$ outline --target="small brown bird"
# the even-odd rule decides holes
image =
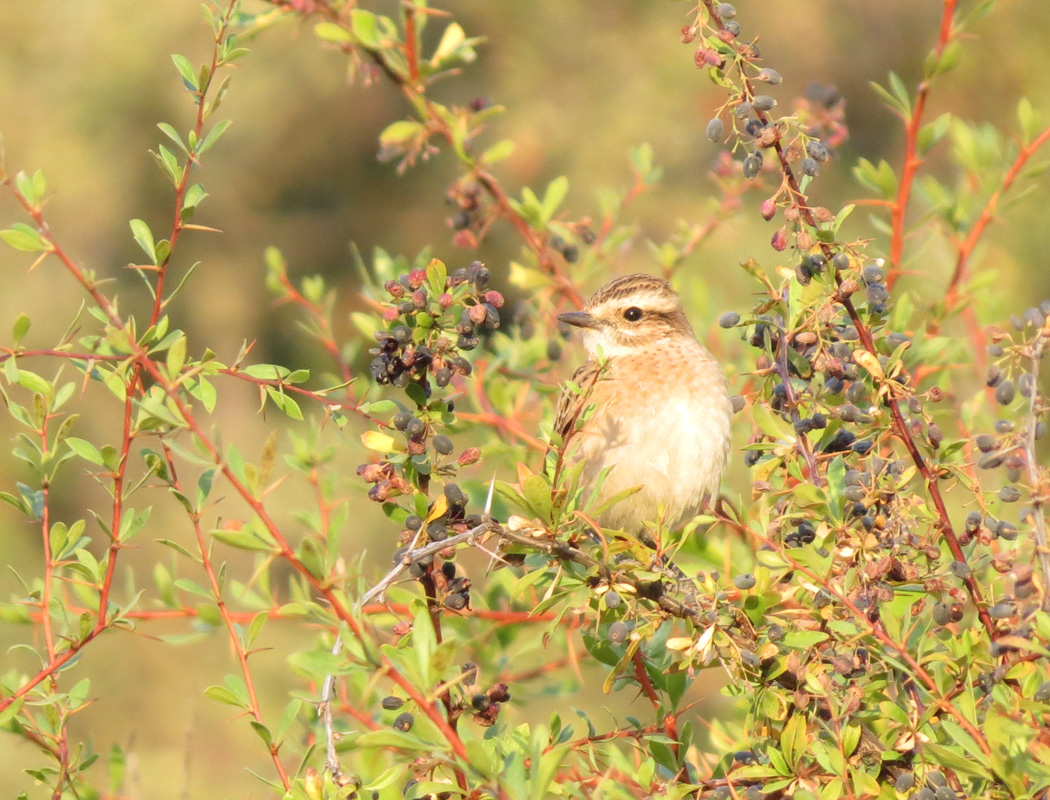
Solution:
[[[555,429],[566,440],[586,406],[594,403],[595,411],[571,437],[565,456],[567,463],[584,463],[580,484],[585,494],[594,489],[603,470],[611,468],[599,491],[595,507],[627,489],[640,486],[640,490],[600,513],[597,521],[604,527],[640,533],[644,523],[661,521],[671,531],[701,512],[716,496],[729,453],[732,407],[722,370],[710,352],[698,342],[677,295],[665,279],[635,273],[607,283],[592,296],[582,311],[563,313],[557,319],[580,328],[589,359],[572,377],[582,393],[564,392],[559,405]]]

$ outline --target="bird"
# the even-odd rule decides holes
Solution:
[[[717,497],[723,472],[729,459],[732,405],[723,370],[714,356],[698,340],[669,281],[645,274],[632,274],[609,281],[592,295],[582,310],[559,314],[557,320],[580,329],[588,359],[573,375],[574,389],[565,389],[559,401],[554,429],[565,443],[561,458],[566,465],[582,464],[579,481],[583,498],[595,492],[590,508],[600,509],[595,520],[604,528],[632,532],[647,543],[652,543],[644,524],[660,523],[671,532],[706,509]],[[637,486],[639,490],[601,510],[602,505]],[[593,404],[593,413],[586,417],[583,411]]]

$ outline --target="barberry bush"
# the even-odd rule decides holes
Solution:
[[[173,712],[204,696],[229,724],[193,726],[189,736],[222,756],[222,769],[191,794],[317,798],[390,797],[1004,798],[1045,796],[1050,788],[1050,611],[1045,510],[1050,479],[1040,458],[1047,406],[1041,361],[1050,336],[1050,305],[1027,288],[1005,293],[984,244],[1007,204],[1033,186],[1049,131],[1032,102],[1015,97],[1016,118],[992,127],[928,108],[975,51],[990,14],[1009,26],[1009,11],[943,0],[913,81],[894,73],[856,97],[817,83],[796,99],[784,93],[794,64],[762,57],[776,30],[756,4],[675,4],[684,15],[662,38],[681,55],[676,79],[707,91],[703,116],[666,119],[710,165],[710,215],[648,233],[634,215],[639,197],[661,192],[659,153],[645,144],[630,149],[628,185],[570,206],[570,177],[508,189],[516,143],[497,135],[504,107],[487,97],[463,99],[453,86],[482,69],[489,41],[423,0],[376,5],[327,0],[207,4],[211,49],[206,58],[171,57],[189,112],[160,128],[151,152],[167,185],[167,222],[129,221],[136,259],[123,271],[71,250],[49,216],[63,198],[11,152],[0,170],[11,216],[0,230],[9,295],[18,298],[24,269],[79,288],[82,304],[49,308],[44,342],[29,314],[15,314],[0,354],[5,420],[14,458],[0,496],[13,511],[5,536],[12,554],[0,616],[10,648],[0,675],[0,723],[8,786],[25,797],[131,798],[187,789],[192,763],[145,775],[136,731],[170,728]],[[404,99],[403,116],[382,121],[377,157],[404,178],[442,156],[455,172],[429,211],[448,225],[445,239],[412,253],[351,251],[342,267],[357,284],[305,273],[273,246],[239,282],[264,286],[281,309],[271,334],[286,357],[268,364],[246,331],[193,332],[192,287],[222,270],[202,177],[224,154],[227,93],[253,81],[249,45],[287,46],[289,30],[306,31],[357,84],[388,84]],[[640,532],[601,530],[552,429],[553,407],[579,353],[554,318],[629,265],[669,277],[728,373],[735,405],[736,465],[717,504],[682,530]],[[899,144],[883,157],[850,149],[851,103],[898,118]],[[710,263],[719,232],[758,219],[766,232],[735,243],[739,266]],[[151,714],[105,712],[123,682],[147,685]],[[225,662],[198,669],[200,639],[224,642]],[[641,393],[658,391],[680,365],[657,363]],[[144,639],[158,656],[138,664],[123,649]],[[158,662],[177,663],[199,685],[177,684]],[[243,441],[238,419],[255,411],[262,419]],[[722,296],[739,298],[740,310],[715,311]]]

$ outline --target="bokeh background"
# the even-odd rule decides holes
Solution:
[[[347,314],[358,308],[349,246],[413,255],[426,244],[451,265],[481,257],[500,276],[521,246],[510,228],[497,226],[478,254],[452,246],[443,189],[459,173],[448,152],[401,176],[375,159],[377,133],[408,110],[398,91],[381,82],[370,88],[348,84],[345,57],[320,45],[308,24],[290,21],[261,34],[237,69],[221,116],[235,121],[196,178],[211,192],[194,221],[221,228],[223,234],[189,234],[180,245],[179,263],[204,262],[171,311],[196,352],[208,346],[230,361],[244,340],[257,340],[256,360],[320,366],[319,358],[295,327],[295,311],[276,307],[264,286],[262,252],[270,244],[282,249],[294,275],[321,274],[339,291],[339,335],[354,336]],[[490,136],[516,140],[518,149],[498,172],[512,194],[565,173],[572,186],[566,206],[573,216],[597,215],[594,191],[630,181],[627,148],[648,141],[666,174],[661,186],[632,205],[640,245],[623,254],[623,270],[655,270],[643,241],[665,239],[681,220],[700,222],[709,215],[714,148],[702,133],[722,95],[692,64],[692,48],[678,43],[688,4],[658,1],[496,3],[446,0],[446,7],[471,35],[486,35],[478,61],[436,93],[451,103],[486,96],[507,107]],[[124,266],[138,258],[127,219],[145,218],[158,233],[170,225],[172,192],[147,151],[162,141],[156,122],[189,128],[192,108],[170,61],[176,51],[199,63],[210,50],[210,36],[197,3],[188,0],[0,3],[0,130],[10,171],[42,169],[49,180],[48,218],[64,245],[80,262],[115,280],[110,286],[126,311],[145,303],[148,295]],[[173,648],[143,635],[109,634],[91,646],[77,670],[92,678],[92,696],[100,698],[74,729],[104,752],[116,741],[132,754],[142,797],[265,797],[269,792],[241,766],[268,769],[254,733],[200,693],[229,669],[228,644],[221,633]],[[741,2],[738,17],[746,34],[758,33],[765,61],[786,77],[775,93],[784,108],[811,83],[837,86],[845,97],[851,139],[812,187],[816,202],[833,209],[864,195],[848,169],[861,156],[899,166],[902,135],[898,121],[878,103],[868,85],[894,70],[913,88],[936,32],[941,5],[900,1],[833,0]],[[936,85],[928,109],[1015,132],[1017,99],[1026,95],[1037,110],[1050,110],[1045,43],[1050,4],[1000,0],[991,15],[974,24],[959,67]],[[984,322],[997,321],[1050,294],[1046,180],[1026,180],[987,235],[976,264],[999,272]],[[750,256],[772,264],[771,225],[760,220],[755,192],[744,199],[750,208],[721,227],[684,268],[681,281],[698,327],[706,328],[722,309],[749,307],[752,285],[735,265]],[[48,262],[28,275],[26,255],[0,250],[0,331],[25,312],[34,321],[27,346],[52,345],[71,322],[82,293],[57,265]],[[253,659],[265,709],[277,715],[292,685],[284,658],[307,644],[272,624],[262,643],[274,649]],[[212,422],[256,459],[275,416],[257,417],[255,396],[236,387],[223,387],[223,409]],[[936,238],[912,243],[904,286],[918,293],[919,304],[937,302],[952,268],[948,246]],[[2,560],[27,577],[39,575],[40,549],[35,530],[6,506],[0,509],[0,552]],[[123,563],[148,572],[152,560],[171,558],[147,540],[189,535],[178,507],[156,496],[152,525]],[[36,749],[12,737],[0,738],[0,797],[33,788],[21,768],[40,765]],[[87,507],[106,507],[102,490],[70,468],[56,491],[61,519],[77,519]],[[89,390],[78,435],[101,443],[117,437],[111,403]],[[350,547],[383,550],[385,529],[368,508],[353,532]],[[734,374],[746,369],[747,357],[737,338],[712,331],[711,340]],[[0,446],[0,490],[26,478],[23,467]],[[930,154],[929,171],[948,183],[956,181],[945,144]],[[849,237],[876,236],[875,255],[884,243],[860,209],[844,231]],[[4,651],[0,669],[30,671],[36,667],[24,651]],[[738,457],[726,484],[730,493],[747,493],[747,477]],[[2,625],[0,646],[26,641],[27,629]],[[6,570],[0,574],[0,596],[21,596],[19,582]],[[347,444],[347,470],[354,466],[356,433],[324,433]],[[150,635],[188,633],[186,622],[149,626]],[[0,222],[21,220],[9,198],[0,192]],[[0,418],[0,441],[14,438],[13,422]],[[290,486],[285,521],[292,521],[297,488]],[[920,188],[915,217],[924,210]]]

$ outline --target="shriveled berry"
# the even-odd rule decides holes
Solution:
[[[400,708],[404,705],[404,701],[400,698],[393,696],[386,696],[381,702],[382,708],[389,710],[396,710]]]
[[[735,311],[730,311],[722,314],[719,318],[719,325],[723,328],[731,328],[738,324],[741,318],[740,314]]]
[[[414,723],[414,718],[412,714],[407,712],[404,712],[395,719],[392,726],[397,730],[404,732],[410,731]]]
[[[949,564],[949,569],[957,578],[968,578],[972,572],[971,568],[965,561],[956,560]]]
[[[444,605],[448,608],[454,610],[463,610],[468,605],[468,598],[466,594],[462,593],[455,593],[447,596],[444,600]]]
[[[432,439],[432,445],[437,452],[443,455],[448,455],[453,451],[454,445],[452,441],[447,435],[439,434]]]
[[[476,682],[478,671],[477,665],[472,662],[465,662],[461,667],[461,672],[463,675],[463,683],[466,685],[472,685]]]
[[[622,644],[626,639],[629,633],[628,625],[622,621],[616,621],[609,627],[608,638],[611,643],[615,645]]]
[[[489,697],[485,694],[474,694],[471,699],[471,703],[472,707],[475,711],[482,712],[487,710],[491,704]]]

